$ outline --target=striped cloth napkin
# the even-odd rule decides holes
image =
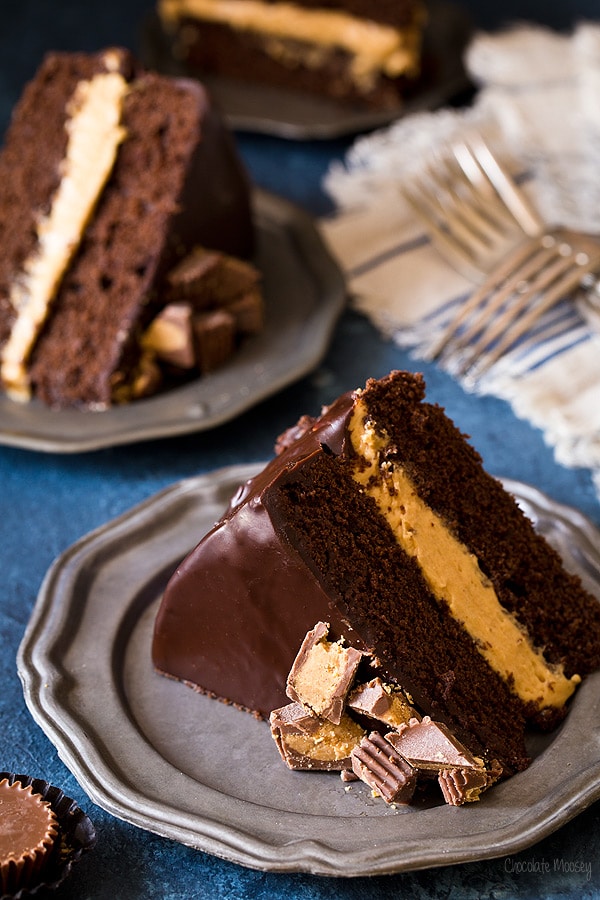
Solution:
[[[474,286],[441,258],[399,193],[398,186],[416,171],[433,147],[474,127],[517,179],[547,223],[600,235],[600,26],[582,23],[569,34],[559,34],[538,26],[520,25],[496,34],[477,34],[466,53],[466,67],[480,89],[472,107],[414,114],[355,141],[342,163],[333,164],[325,176],[324,187],[335,203],[336,213],[320,222],[322,233],[346,274],[354,306],[369,317],[383,335],[412,350],[416,359],[425,359],[458,306],[472,293]],[[600,495],[600,322],[582,314],[582,306],[567,298],[550,311],[522,341],[478,380],[461,379],[466,390],[501,397],[509,402],[517,415],[539,428],[561,464],[591,468]],[[457,359],[451,348],[444,366],[454,375]]]

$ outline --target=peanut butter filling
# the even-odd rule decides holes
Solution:
[[[577,674],[567,679],[561,667],[548,664],[541,652],[533,647],[525,631],[514,617],[502,607],[492,585],[482,572],[475,556],[451,534],[439,517],[421,501],[411,481],[401,467],[382,460],[384,451],[389,443],[387,438],[377,433],[369,421],[364,403],[358,400],[349,426],[353,448],[368,465],[356,467],[353,476],[367,494],[374,499],[403,550],[418,561],[422,573],[434,596],[447,605],[452,616],[459,621],[473,639],[480,653],[502,679],[511,683],[514,691],[523,701],[540,707],[562,707],[581,679]]]
[[[402,30],[357,17],[339,10],[321,9],[304,9],[292,3],[267,3],[260,0],[161,0],[159,7],[160,15],[167,24],[185,17],[196,18],[228,25],[232,29],[252,31],[271,41],[264,48],[283,63],[291,48],[282,47],[278,41],[298,42],[322,49],[338,47],[352,56],[351,70],[353,81],[367,91],[380,71],[391,78],[417,71],[419,62],[421,21]],[[321,55],[302,55],[302,62],[308,66],[321,64]]]
[[[91,80],[80,82],[67,108],[68,118],[66,125],[68,140],[66,154],[62,164],[61,182],[52,200],[49,213],[40,219],[37,228],[38,245],[35,252],[25,261],[22,271],[15,280],[9,299],[17,314],[11,333],[0,358],[0,379],[11,396],[18,400],[28,400],[30,396],[27,368],[28,360],[48,313],[61,281],[78,247],[85,228],[114,165],[119,145],[126,135],[120,123],[122,102],[128,88],[126,80],[116,70],[95,75]],[[106,60],[109,69],[111,64],[108,54]]]
[[[344,715],[338,725],[325,720],[320,721],[317,729],[309,734],[298,733],[285,735],[285,741],[290,750],[297,754],[318,762],[331,762],[343,760],[350,757],[352,751],[358,744],[364,735],[363,729],[348,716]]]

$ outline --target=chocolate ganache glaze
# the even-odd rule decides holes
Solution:
[[[333,403],[310,429],[285,452],[274,458],[259,475],[247,482],[232,499],[227,513],[203,540],[202,562],[190,554],[180,565],[168,585],[155,624],[152,661],[159,671],[177,678],[198,689],[268,718],[270,711],[288,702],[285,686],[292,661],[307,631],[326,616],[333,641],[343,636],[360,649],[361,641],[351,639],[349,630],[329,593],[323,588],[286,535],[284,523],[275,523],[269,510],[269,488],[294,474],[295,469],[320,453],[340,455],[345,449],[347,420],[353,408],[355,392],[348,392]],[[189,627],[192,610],[197,616],[197,623]],[[177,594],[178,602],[170,604],[170,594]],[[260,568],[255,562],[260,552]],[[207,587],[203,603],[203,585]]]

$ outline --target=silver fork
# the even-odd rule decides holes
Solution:
[[[456,372],[463,375],[469,372],[479,377],[532,328],[537,320],[563,298],[571,294],[588,281],[593,282],[592,274],[600,270],[600,238],[563,229],[554,229],[534,238],[525,239],[509,253],[461,308],[429,355],[434,359],[441,357],[448,344],[452,341],[452,353],[462,355]]]
[[[426,226],[434,245],[456,269],[477,283],[483,282],[452,320],[428,356],[433,359],[439,358],[451,342],[453,354],[464,353],[456,372],[482,374],[536,323],[538,318],[564,297],[585,286],[589,292],[579,294],[579,309],[594,327],[598,316],[590,303],[595,294],[588,289],[598,282],[590,276],[600,268],[600,238],[563,229],[547,229],[542,220],[478,135],[472,135],[467,141],[453,145],[428,165],[423,175],[401,191]]]
[[[403,185],[401,190],[405,198],[425,225],[434,245],[452,266],[477,284],[525,236],[536,236],[543,232],[543,222],[498,163],[483,140],[477,134],[462,142],[451,144],[444,150],[437,153],[419,175],[413,178],[411,185]]]

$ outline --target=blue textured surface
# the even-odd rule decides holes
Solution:
[[[341,319],[328,354],[316,372],[238,419],[209,433],[72,456],[47,455],[0,447],[0,538],[2,569],[0,602],[0,767],[48,779],[76,799],[94,820],[99,842],[59,891],[60,898],[226,898],[232,900],[251,898],[398,898],[583,898],[600,896],[600,807],[597,803],[551,837],[514,857],[395,876],[347,880],[301,875],[275,875],[248,870],[189,849],[121,822],[91,804],[26,709],[14,660],[44,573],[57,556],[78,538],[178,479],[233,463],[260,460],[270,455],[274,437],[304,412],[316,412],[339,393],[396,368],[415,368],[409,356],[379,338],[362,317],[349,311]],[[107,0],[46,2],[3,0],[0,36],[0,131],[4,130],[12,106],[46,48],[95,49],[115,42],[136,47],[139,22],[150,6],[143,0]],[[587,470],[567,470],[556,464],[538,432],[514,417],[504,402],[467,396],[455,382],[432,366],[420,366],[427,378],[429,399],[441,403],[481,452],[489,471],[533,484],[558,501],[575,506],[600,525],[600,509]],[[319,183],[328,163],[345,151],[345,141],[296,143],[248,134],[237,139],[254,181],[321,215],[328,206]],[[575,14],[573,4],[504,3],[501,18],[494,3],[469,3],[476,21],[486,27],[517,17],[567,26]],[[597,2],[575,7],[583,15],[598,15]]]

